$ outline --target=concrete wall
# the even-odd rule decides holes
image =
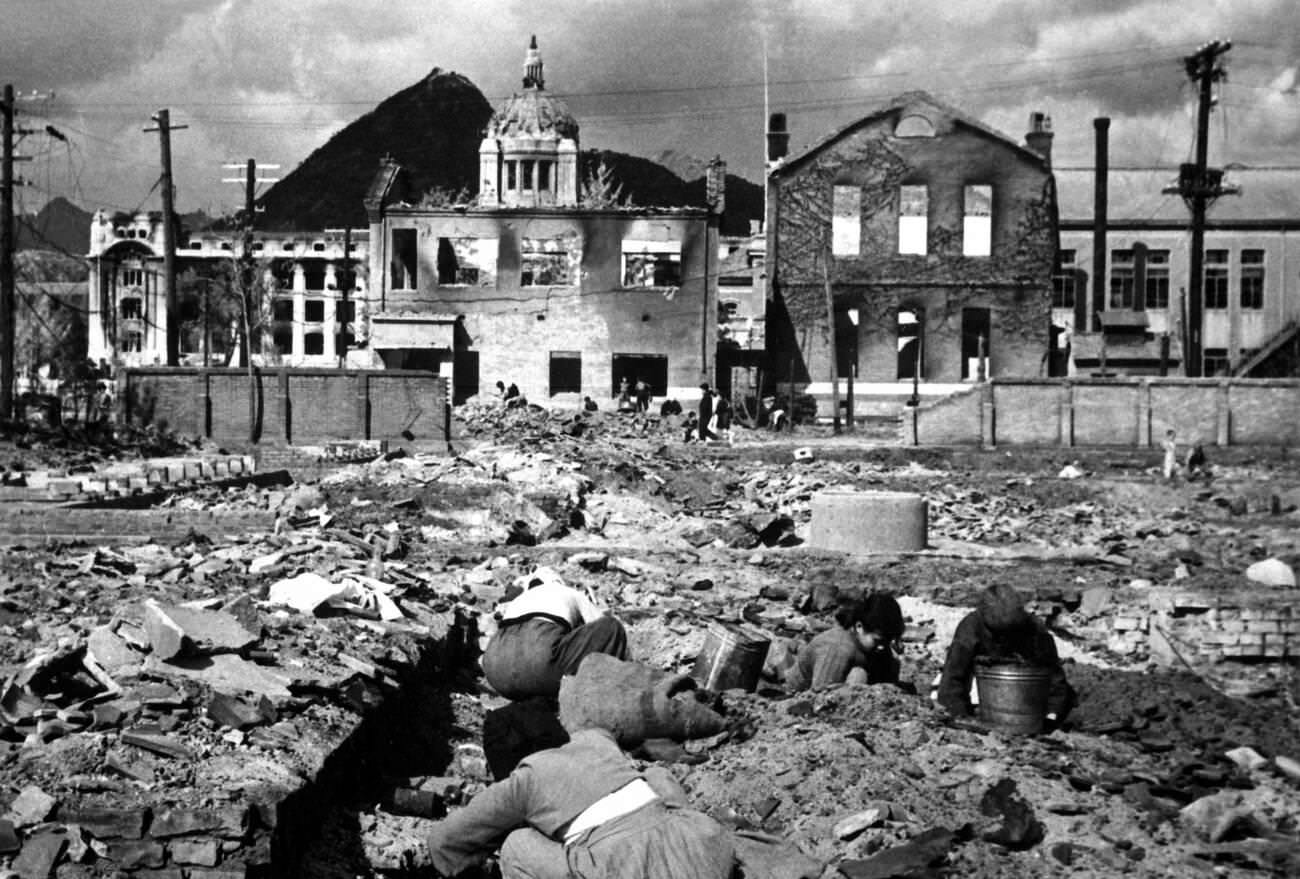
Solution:
[[[261,420],[260,444],[311,444],[342,440],[386,440],[395,444],[444,442],[450,436],[446,383],[442,378],[424,371],[378,371],[283,368],[275,370],[255,370],[254,379]],[[166,368],[123,369],[119,374],[121,415],[129,423],[140,425],[154,424],[184,435],[205,436],[227,445],[240,446],[250,443],[249,377],[245,370]]]
[[[915,443],[924,445],[989,444],[1052,446],[1158,446],[1169,428],[1175,430],[1180,444],[1230,445],[1291,444],[1300,441],[1300,431],[1295,414],[1300,408],[1300,380],[1137,378],[1100,380],[1044,379],[1037,380],[995,379],[984,385],[983,396],[964,394],[920,407],[916,414]]]

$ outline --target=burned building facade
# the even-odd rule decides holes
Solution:
[[[1039,113],[1031,120],[1030,147],[1001,134],[923,92],[906,94],[794,156],[773,155],[768,174],[767,273],[769,303],[768,344],[777,381],[791,379],[818,397],[828,391],[833,361],[836,379],[856,378],[862,384],[907,382],[954,383],[982,376],[1039,376],[1048,351],[1051,281],[1056,242],[1055,188],[1050,166],[1050,123]]]
[[[541,57],[534,42],[525,60],[523,90],[504,102],[491,119],[481,147],[478,197],[458,200],[439,193],[412,192],[400,165],[385,160],[366,197],[372,246],[370,258],[371,349],[387,367],[433,369],[448,378],[457,401],[492,389],[497,381],[516,384],[526,397],[539,401],[580,402],[583,395],[607,401],[622,380],[648,382],[656,396],[688,396],[713,375],[718,323],[716,285],[718,253],[716,211],[703,208],[644,208],[621,205],[611,193],[579,180],[578,125],[562,101],[545,90]],[[721,180],[724,169],[719,162],[712,172]]]

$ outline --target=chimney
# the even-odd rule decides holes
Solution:
[[[769,163],[777,162],[785,157],[789,150],[789,134],[787,130],[787,119],[785,113],[778,112],[770,114],[767,135],[767,158]]]
[[[1090,281],[1091,293],[1091,320],[1082,323],[1078,322],[1079,315],[1076,308],[1076,326],[1092,326],[1095,331],[1101,331],[1100,314],[1105,308],[1107,251],[1108,199],[1108,133],[1110,122],[1109,117],[1097,117],[1094,121],[1096,143],[1095,148],[1095,161],[1093,255],[1093,269]],[[1075,297],[1077,303],[1082,297]]]
[[[1030,113],[1029,124],[1029,129],[1025,136],[1026,146],[1043,157],[1050,171],[1051,166],[1053,134],[1050,116],[1042,112],[1035,111]]]

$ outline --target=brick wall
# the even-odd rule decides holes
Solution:
[[[316,444],[353,439],[386,440],[397,445],[445,443],[450,437],[446,381],[430,372],[408,370],[377,371],[285,368],[255,370],[254,378],[261,429],[256,441],[263,445]],[[154,424],[184,435],[209,437],[221,443],[243,448],[250,440],[249,376],[244,370],[231,369],[142,368],[123,370],[119,380],[124,420],[137,425]]]
[[[1246,592],[1218,593],[1189,592],[1160,588],[1151,590],[1145,605],[1132,605],[1120,609],[1110,622],[1112,647],[1126,653],[1147,650],[1155,658],[1168,664],[1228,661],[1276,661],[1300,659],[1300,612],[1291,593]]]

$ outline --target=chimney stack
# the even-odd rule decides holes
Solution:
[[[1029,124],[1029,130],[1025,136],[1025,142],[1028,148],[1042,156],[1045,160],[1050,171],[1051,166],[1052,152],[1052,145],[1054,137],[1050,116],[1042,112],[1035,111],[1030,113]]]
[[[785,113],[778,112],[770,114],[768,123],[767,140],[767,158],[769,163],[778,162],[788,154],[789,148],[789,134],[787,130],[787,119]]]

